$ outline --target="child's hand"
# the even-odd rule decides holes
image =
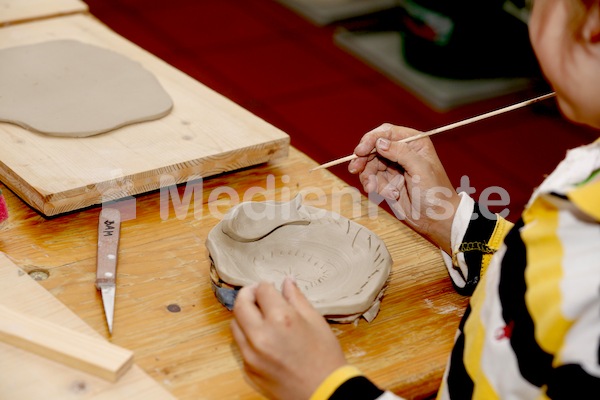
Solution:
[[[450,254],[450,237],[453,218],[460,199],[452,186],[429,138],[423,138],[407,143],[397,143],[400,139],[419,134],[416,130],[384,123],[383,125],[365,134],[353,152],[360,157],[349,163],[349,171],[358,175],[366,193],[376,193],[384,197],[402,220],[417,232],[426,237]],[[377,153],[370,154],[375,148]]]
[[[271,283],[262,283],[241,289],[235,301],[232,333],[241,351],[247,376],[258,391],[270,398],[287,399],[308,399],[326,377],[337,368],[347,364],[340,345],[324,318],[317,312],[289,277],[284,281],[281,294]]]

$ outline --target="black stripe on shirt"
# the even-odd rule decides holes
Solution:
[[[336,390],[328,400],[344,400],[351,399],[372,400],[376,399],[384,393],[384,391],[380,389],[367,378],[363,376],[358,376],[347,380],[340,386]]]
[[[521,374],[528,381],[534,385],[540,387],[546,383],[551,372],[553,356],[542,349],[536,341],[534,335],[534,323],[525,303],[525,294],[527,290],[525,278],[525,270],[527,262],[525,245],[520,235],[520,229],[524,224],[520,219],[504,240],[507,249],[502,261],[499,289],[499,295],[503,310],[503,319],[507,325],[513,325],[510,343],[516,356]]]
[[[494,213],[489,220],[483,214],[478,203],[475,203],[472,216],[462,241],[463,243],[478,242],[485,244],[489,242],[497,223],[497,218]],[[468,270],[468,275],[465,279],[466,283],[462,289],[455,285],[455,290],[462,295],[472,295],[480,279],[483,253],[479,251],[466,251],[464,255]]]
[[[549,398],[556,400],[567,399],[584,399],[597,398],[600,394],[600,378],[592,376],[582,369],[581,365],[570,364],[561,366],[552,370],[551,374],[548,380],[546,393]]]
[[[460,334],[456,340],[450,356],[450,362],[447,380],[447,388],[451,398],[466,399],[471,398],[473,393],[474,387],[473,381],[466,370],[463,358],[464,356],[464,343],[465,339],[464,334],[464,325],[471,311],[470,304],[466,310],[460,323],[459,328]]]

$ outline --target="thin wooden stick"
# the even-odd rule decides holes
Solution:
[[[398,143],[405,143],[409,142],[443,132],[462,126],[466,125],[507,112],[541,101],[542,101],[555,96],[555,92],[552,92],[547,94],[531,99],[509,106],[500,109],[476,116],[460,121],[406,138],[399,140]],[[359,157],[355,154],[352,154],[345,157],[328,162],[311,169],[310,172],[320,169],[328,168],[335,165],[350,161]],[[372,153],[376,152],[375,148]]]

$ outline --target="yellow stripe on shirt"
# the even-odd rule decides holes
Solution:
[[[597,221],[600,221],[600,181],[595,180],[595,181],[588,183],[573,190],[568,193],[568,198],[581,210]]]
[[[497,222],[490,238],[487,244],[490,249],[497,251],[503,243],[504,239],[510,230],[514,225],[500,216],[498,216]],[[481,271],[480,276],[484,276],[491,261],[494,253],[487,253],[482,255],[482,260]]]
[[[525,297],[526,306],[533,321],[535,329],[534,335],[537,342],[542,349],[548,353],[555,355],[560,348],[565,334],[571,324],[563,315],[561,310],[562,296],[560,288],[560,283],[563,276],[563,246],[558,235],[559,223],[559,212],[554,204],[545,196],[540,196],[523,215],[525,226],[520,234],[527,250],[527,268],[525,272],[525,279],[527,286]]]
[[[464,336],[465,340],[464,351],[464,362],[465,368],[474,383],[473,394],[473,398],[491,400],[499,398],[490,384],[481,366],[482,354],[485,341],[485,328],[482,323],[480,317],[484,301],[486,297],[485,288],[488,275],[484,275],[472,295],[470,303],[472,308],[471,313],[464,326]]]
[[[334,392],[345,382],[350,379],[362,375],[359,369],[350,365],[345,365],[333,371],[319,386],[315,391],[310,398],[310,400],[328,400]]]

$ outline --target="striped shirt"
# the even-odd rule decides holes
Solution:
[[[437,399],[575,399],[600,398],[600,173],[600,140],[592,144],[570,150],[565,159],[534,193],[519,221],[514,225],[498,216],[493,220],[485,219],[477,204],[464,193],[452,229],[453,257],[445,256],[449,274],[458,291],[472,296],[457,333],[455,342]],[[346,385],[375,386],[366,379],[359,381],[355,378],[342,383],[328,382],[341,390]],[[398,399],[393,393],[379,393],[356,398]]]

